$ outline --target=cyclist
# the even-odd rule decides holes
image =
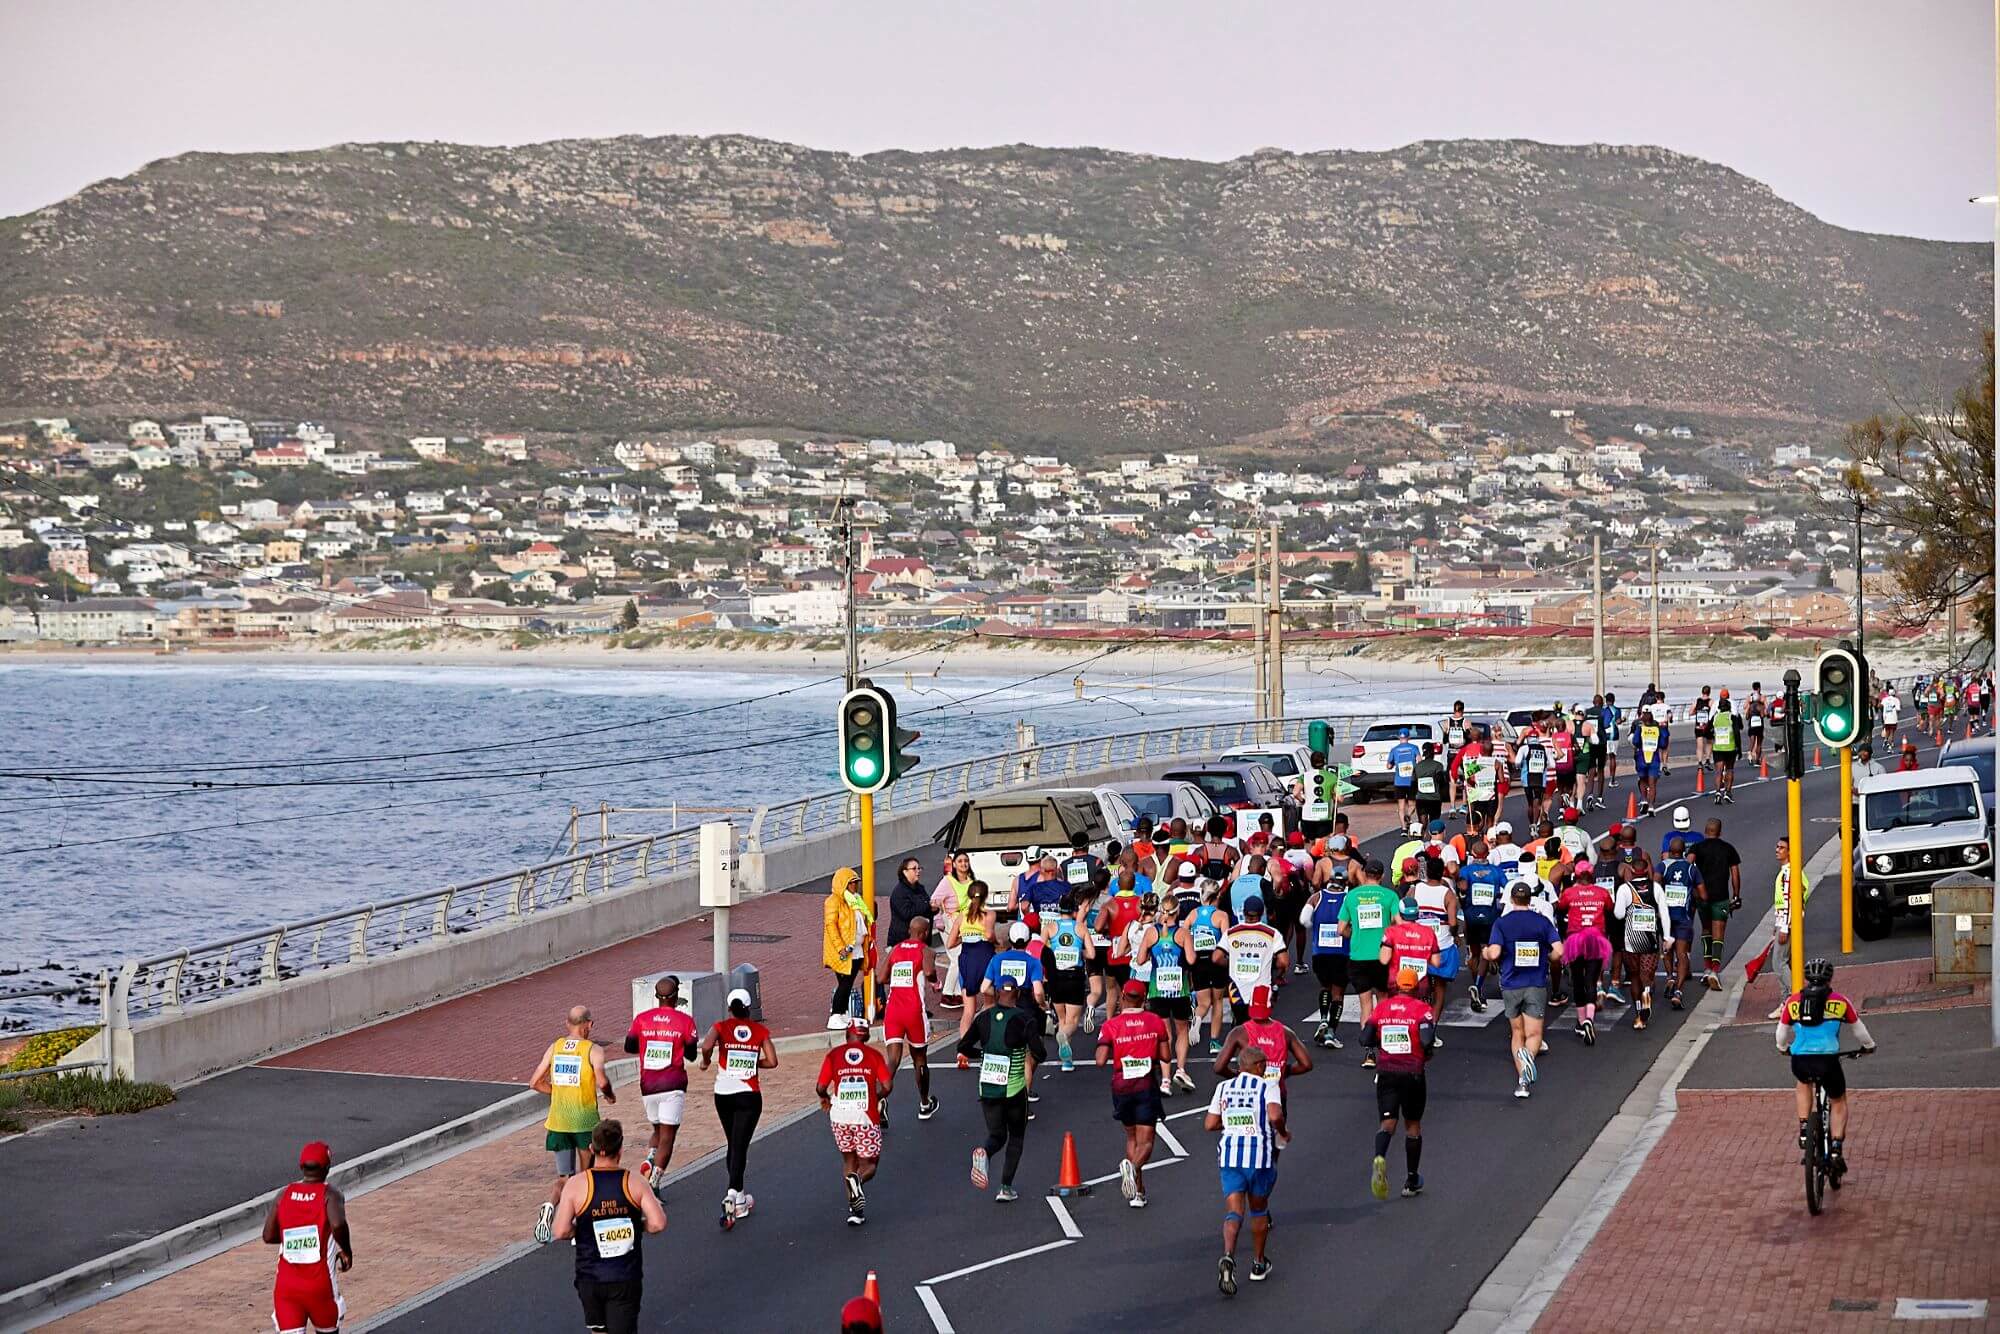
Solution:
[[[1874,1052],[1876,1046],[1854,1001],[1832,990],[1833,965],[1822,957],[1807,961],[1803,970],[1804,989],[1790,996],[1784,1004],[1776,1032],[1777,1049],[1789,1055],[1794,1076],[1801,1149],[1806,1149],[1807,1122],[1812,1108],[1812,1082],[1818,1082],[1827,1090],[1830,1106],[1831,1168],[1837,1176],[1846,1171],[1843,1150],[1848,1111],[1845,1078],[1838,1058],[1841,1025],[1851,1023],[1862,1053]]]

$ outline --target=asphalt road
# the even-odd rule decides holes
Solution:
[[[1663,1002],[1649,1031],[1633,1033],[1626,1014],[1602,1018],[1596,1048],[1578,1045],[1569,1010],[1553,1025],[1535,1098],[1518,1101],[1497,1003],[1488,1027],[1467,1027],[1462,997],[1448,1012],[1444,1047],[1431,1064],[1422,1198],[1376,1203],[1366,1188],[1376,1120],[1372,1084],[1346,1026],[1346,1051],[1315,1050],[1316,1070],[1291,1082],[1293,1138],[1273,1200],[1272,1279],[1224,1300],[1213,1284],[1221,1207],[1212,1139],[1199,1128],[1212,1076],[1199,1074],[1200,1093],[1170,1099],[1168,1128],[1188,1156],[1149,1172],[1151,1209],[1128,1210],[1113,1183],[1067,1205],[1067,1222],[1043,1197],[1056,1175],[1062,1131],[1075,1132],[1086,1179],[1115,1171],[1123,1146],[1101,1070],[1045,1074],[1012,1206],[970,1188],[966,1158],[984,1134],[969,1074],[944,1070],[935,1082],[944,1107],[931,1122],[917,1122],[907,1071],[892,1098],[893,1127],[864,1228],[847,1227],[839,1167],[823,1117],[815,1113],[755,1143],[749,1168],[757,1212],[725,1235],[715,1221],[725,1181],[713,1165],[667,1186],[668,1232],[644,1243],[649,1270],[642,1330],[825,1330],[871,1268],[879,1273],[890,1330],[944,1329],[918,1296],[924,1281],[951,1329],[1211,1328],[1226,1301],[1230,1316],[1273,1315],[1299,1329],[1433,1330],[1448,1327],[1659,1054],[1694,1035]],[[563,1328],[577,1322],[569,1247],[548,1246],[447,1292],[385,1327],[399,1332]],[[1745,911],[1730,925],[1730,950],[1750,934],[1770,899],[1774,841],[1785,829],[1784,783],[1743,784],[1732,808],[1691,798],[1694,770],[1680,767],[1662,783],[1663,813],[1644,822],[1642,841],[1656,849],[1676,796],[1688,799],[1697,823],[1717,813],[1742,856]],[[1302,977],[1280,995],[1278,1014],[1306,1036],[1317,988]],[[1806,778],[1807,815],[1833,815],[1838,777],[1830,767]],[[1869,950],[1887,958],[1921,949],[1913,923]],[[1594,833],[1622,814],[1629,776],[1606,812],[1585,821]],[[1807,823],[1807,855],[1838,828]],[[1819,943],[1824,912],[1809,918],[1809,938]],[[1391,1148],[1392,1183],[1402,1169],[1401,1143]],[[1008,1263],[988,1263],[1039,1247],[1051,1249]],[[536,1202],[521,1201],[524,1238]]]

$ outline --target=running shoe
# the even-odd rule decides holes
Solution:
[[[1147,1208],[1147,1197],[1143,1194],[1135,1194],[1128,1203],[1128,1208],[1139,1209]]]
[[[946,996],[940,999],[939,1003],[942,1008],[950,1010],[959,1011],[963,1009],[963,1000],[956,997]]]
[[[1003,1184],[998,1190],[995,1195],[996,1202],[1009,1203],[1018,1201],[1019,1197],[1018,1191],[1010,1185]]]
[[[1534,1055],[1529,1053],[1524,1048],[1517,1053],[1521,1067],[1521,1073],[1527,1083],[1532,1084],[1538,1080],[1538,1072]]]
[[[1376,1068],[1376,1060],[1372,1051],[1362,1057],[1361,1068],[1366,1069],[1372,1069]]]
[[[859,1206],[850,1206],[846,1222],[851,1226],[862,1226],[865,1222],[865,1214],[863,1208]]]
[[[1039,1103],[1041,1100],[1040,1095],[1030,1090],[1027,1096],[1028,1102],[1032,1104]]]
[[[1612,1003],[1620,1005],[1630,1004],[1630,998],[1625,989],[1616,985],[1606,988],[1604,995]]]
[[[1325,1043],[1327,1047],[1333,1050],[1342,1050],[1344,1045],[1342,1041],[1336,1034],[1329,1033]]]
[[[534,1239],[541,1244],[550,1244],[553,1240],[553,1222],[555,1214],[555,1205],[545,1201],[541,1207],[534,1230]]]
[[[1121,1195],[1128,1201],[1135,1199],[1138,1194],[1136,1171],[1130,1159],[1121,1159],[1119,1168],[1120,1188]]]
[[[857,1211],[862,1204],[864,1199],[861,1182],[857,1174],[847,1173],[844,1178],[847,1190],[850,1213]]]
[[[1389,1197],[1386,1170],[1386,1157],[1378,1154],[1372,1160],[1370,1180],[1370,1191],[1377,1200],[1385,1200]]]
[[[1222,1047],[1222,1041],[1218,1038],[1216,1039],[1211,1039],[1208,1046],[1208,1051],[1210,1056],[1216,1056],[1220,1054]]]
[[[1219,1290],[1226,1296],[1233,1296],[1237,1293],[1236,1264],[1232,1256],[1225,1255],[1218,1261],[1217,1278]]]
[[[738,1191],[736,1201],[736,1212],[739,1217],[747,1216],[752,1210],[754,1206],[754,1198],[749,1191]]]
[[[1309,966],[1303,962],[1299,962],[1294,964],[1293,975],[1305,975],[1311,971]],[[1256,1276],[1253,1271],[1253,1278]]]
[[[1190,1092],[1196,1091],[1196,1084],[1184,1067],[1175,1072],[1174,1082],[1184,1090]]]
[[[1596,1039],[1596,1033],[1593,1020],[1584,1020],[1578,1026],[1579,1035],[1586,1046],[1594,1046]]]
[[[981,1145],[972,1152],[970,1178],[976,1189],[985,1190],[989,1184],[988,1165],[988,1153]]]
[[[1424,1186],[1424,1180],[1421,1174],[1412,1173],[1407,1177],[1400,1194],[1405,1198],[1414,1198],[1422,1193]]]
[[[1675,987],[1670,993],[1669,999],[1671,1007],[1676,1011],[1684,1009],[1684,997],[1683,990],[1679,987]]]
[[[1096,1011],[1094,1007],[1086,1006],[1082,1018],[1081,1025],[1085,1034],[1094,1034],[1097,1027]]]
[[[1513,1096],[1518,1099],[1526,1099],[1530,1097],[1530,1092],[1525,1082],[1518,1082]]]
[[[1328,1033],[1328,1028],[1325,1023],[1321,1023],[1316,1026],[1314,1033],[1314,1039],[1315,1043],[1322,1046],[1326,1045],[1326,1040]]]
[[[1703,985],[1710,990],[1720,990],[1720,975],[1712,969],[1705,972],[1703,978]]]
[[[1074,1068],[1072,1045],[1066,1040],[1058,1042],[1058,1054],[1061,1067],[1065,1072],[1072,1072]]]
[[[1475,1013],[1484,1013],[1487,1009],[1487,1002],[1478,988],[1474,986],[1468,988],[1470,1009]]]
[[[657,1193],[663,1189],[667,1174],[666,1167],[656,1165],[651,1167],[647,1175],[648,1185]]]
[[[1272,1270],[1272,1263],[1267,1259],[1253,1259],[1249,1273],[1250,1280],[1254,1282],[1263,1281],[1268,1278]]]
[[[918,1114],[919,1120],[927,1120],[933,1118],[939,1107],[938,1101],[933,1097],[919,1104]]]

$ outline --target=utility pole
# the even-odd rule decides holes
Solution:
[[[1650,634],[1650,652],[1651,684],[1655,690],[1662,690],[1660,648],[1660,592],[1658,570],[1658,548],[1656,544],[1649,550],[1651,591]]]
[[[1263,530],[1253,530],[1253,561],[1254,599],[1252,617],[1255,669],[1255,712],[1260,716],[1268,716],[1269,697],[1266,660],[1266,629],[1263,550]]]
[[[858,638],[853,536],[851,520],[843,513],[840,523],[840,535],[843,551],[844,603],[845,691],[855,690],[859,677]]]
[[[1863,532],[1862,525],[1864,501],[1858,486],[1854,494],[1855,520],[1854,533],[1855,563],[1855,606],[1856,626],[1855,649],[1858,654],[1865,649],[1865,608],[1863,582]]]
[[[1268,635],[1270,659],[1268,674],[1270,689],[1270,717],[1282,720],[1285,715],[1283,656],[1283,583],[1280,566],[1279,526],[1274,523],[1269,529],[1270,575],[1270,630]],[[1275,729],[1271,741],[1280,739]]]
[[[1786,670],[1783,678],[1787,736],[1787,827],[1789,860],[1786,901],[1786,918],[1790,951],[1789,965],[1792,991],[1796,992],[1803,987],[1804,942],[1803,901],[1801,888],[1804,884],[1801,806],[1801,781],[1805,773],[1803,712],[1800,693],[1801,675],[1795,668]]]
[[[1604,647],[1604,611],[1601,557],[1601,537],[1593,534],[1592,575],[1593,607],[1593,630],[1592,639],[1594,692],[1600,697],[1606,690]]]

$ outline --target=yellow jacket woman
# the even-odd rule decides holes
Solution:
[[[823,912],[822,958],[824,966],[836,973],[836,984],[830,1004],[829,1028],[844,1026],[855,978],[865,961],[873,930],[874,906],[860,891],[860,876],[854,868],[842,867],[834,873]]]

